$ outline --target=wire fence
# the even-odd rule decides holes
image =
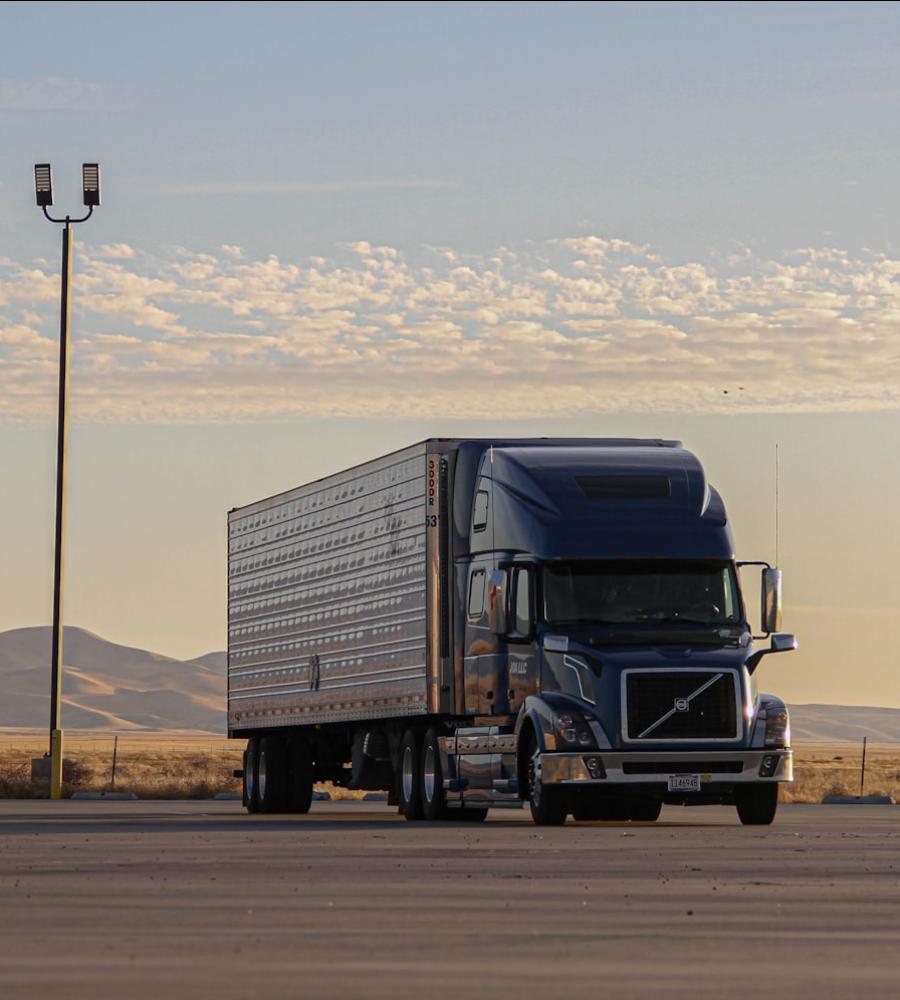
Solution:
[[[66,730],[64,740],[64,751],[68,756],[78,752],[96,754],[111,750],[117,742],[119,753],[153,750],[163,750],[174,753],[207,752],[240,752],[245,744],[245,740],[231,739],[213,734],[191,733],[174,733],[141,731],[107,732]],[[0,729],[0,751],[28,752],[40,755],[49,749],[49,735],[46,731],[32,730]]]
[[[151,797],[207,797],[218,792],[235,792],[241,785],[232,772],[241,766],[245,741],[199,733],[66,731],[64,749],[70,790],[126,788]],[[862,768],[862,739],[853,742],[800,744],[795,746],[795,782],[782,787],[783,802],[819,802],[826,795],[882,794],[900,800],[900,745],[867,741],[865,775]],[[35,762],[47,752],[48,740],[46,730],[0,730],[0,797],[37,794]]]

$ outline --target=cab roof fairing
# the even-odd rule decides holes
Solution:
[[[700,461],[686,449],[649,447],[613,448],[577,446],[569,448],[495,448],[483,456],[480,473],[493,481],[493,547],[495,551],[524,552],[541,559],[610,559],[653,558],[733,560],[734,546],[722,497],[708,484]],[[590,498],[579,485],[576,476],[640,476],[666,477],[670,484],[670,497]]]

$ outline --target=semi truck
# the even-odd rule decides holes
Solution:
[[[734,804],[742,824],[769,825],[776,814],[779,784],[794,778],[788,709],[779,697],[758,691],[757,671],[766,655],[796,648],[795,636],[781,633],[781,571],[756,559],[761,584],[757,635],[750,624],[726,508],[697,458],[677,441],[657,439],[430,439],[228,513],[228,736],[247,740],[242,769],[244,807],[250,812],[308,812],[316,781],[356,790],[383,790],[407,820],[482,821],[489,809],[527,806],[539,826],[594,820],[654,821],[664,804]]]

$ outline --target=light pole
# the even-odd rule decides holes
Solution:
[[[62,619],[66,515],[67,455],[67,397],[69,338],[71,304],[69,294],[72,273],[73,225],[86,221],[101,202],[99,163],[85,163],[82,168],[83,188],[83,202],[89,211],[81,218],[53,218],[47,210],[53,203],[51,165],[35,164],[35,185],[36,203],[49,221],[63,225],[62,240],[59,384],[58,391],[55,534],[51,678],[50,743],[50,799],[60,799],[62,790],[63,734],[61,726],[63,643]]]

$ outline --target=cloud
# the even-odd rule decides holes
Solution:
[[[53,111],[86,112],[125,111],[133,106],[134,98],[129,89],[98,82],[52,76],[27,79],[0,79],[0,109],[22,111]]]
[[[133,259],[135,256],[135,250],[129,245],[122,243],[117,243],[97,246],[92,252],[93,256],[114,259]]]
[[[75,289],[75,339],[72,356],[72,414],[83,421],[223,422],[313,416],[453,416],[482,413],[488,399],[493,410],[509,418],[621,412],[719,413],[870,410],[900,408],[900,261],[869,251],[854,255],[837,248],[807,248],[767,258],[744,252],[692,261],[669,262],[648,247],[591,235],[472,254],[443,247],[420,250],[421,263],[413,264],[401,250],[360,240],[337,248],[334,255],[291,260],[272,255],[256,259],[231,244],[212,255],[178,247],[156,256],[121,245],[82,249]],[[50,264],[0,261],[0,421],[43,420],[53,411],[55,382],[54,351],[58,279]]]
[[[166,194],[189,195],[256,195],[358,193],[389,191],[444,190],[454,187],[451,183],[436,179],[397,178],[393,179],[353,179],[318,181],[279,179],[234,181],[201,181],[189,184],[177,185],[166,188]]]

